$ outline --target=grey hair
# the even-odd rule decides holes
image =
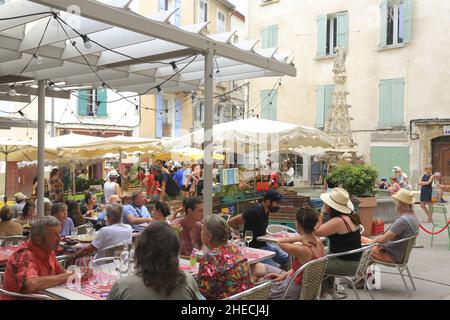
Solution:
[[[50,227],[60,226],[61,224],[59,220],[53,216],[45,216],[41,218],[36,222],[34,224],[33,222],[30,233],[30,239],[34,239],[38,236],[44,237],[47,233],[47,228]]]
[[[123,214],[123,206],[120,204],[112,203],[114,204],[109,204],[106,208],[106,216],[110,218],[114,221],[117,222],[121,221]]]
[[[413,205],[404,203],[403,202],[397,201],[397,203],[398,207],[402,209],[403,211],[408,212],[413,212]]]
[[[133,192],[131,198],[133,202],[136,200],[137,196],[141,194],[141,192]]]
[[[212,215],[207,217],[203,220],[203,226],[206,230],[208,232],[212,235],[212,242],[218,243],[222,244],[227,242],[231,233],[231,229],[225,220],[217,214]]]

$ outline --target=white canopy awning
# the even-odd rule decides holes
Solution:
[[[15,89],[18,95],[14,99],[23,95],[32,94],[36,95],[37,90],[32,80],[50,80],[58,86],[47,89],[46,95],[62,98],[68,98],[67,92],[60,89],[99,88],[104,83],[120,92],[157,93],[157,89],[148,90],[165,82],[160,88],[166,92],[194,91],[204,83],[204,57],[202,53],[213,45],[216,57],[214,68],[220,75],[215,81],[227,81],[271,76],[296,75],[295,67],[287,62],[289,54],[279,53],[277,47],[261,50],[255,48],[258,40],[233,43],[235,32],[205,35],[204,31],[209,23],[202,23],[179,28],[170,24],[170,19],[176,9],[151,17],[145,17],[123,7],[130,1],[112,1],[48,0],[9,0],[6,5],[1,6],[0,15],[0,99],[8,99],[9,86],[16,82]],[[91,44],[88,49],[79,34],[89,37]],[[1,19],[23,15],[32,15],[24,18],[6,20]],[[174,76],[172,62],[176,62],[176,66],[180,71]],[[68,9],[82,15],[78,16],[61,11]],[[58,22],[52,16],[52,12],[57,13],[62,21]],[[37,53],[39,57],[39,65],[32,56]],[[29,66],[22,70],[30,62]]]

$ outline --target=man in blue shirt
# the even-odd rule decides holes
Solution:
[[[177,166],[175,169],[176,171],[174,175],[174,179],[177,183],[180,188],[181,189],[182,189],[184,185],[183,182],[183,177],[185,169],[183,167]]]
[[[134,232],[141,232],[147,227],[149,223],[153,221],[146,207],[144,206],[145,202],[145,197],[142,192],[134,192],[131,197],[132,203],[124,206],[123,223],[128,224],[132,226]]]

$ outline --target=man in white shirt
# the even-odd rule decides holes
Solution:
[[[109,204],[106,209],[106,216],[110,226],[103,228],[98,232],[94,241],[86,247],[74,253],[70,260],[74,260],[80,257],[91,255],[96,252],[94,259],[96,259],[104,257],[104,249],[124,243],[132,243],[132,229],[130,225],[121,223],[123,212],[123,206],[119,204]]]
[[[395,166],[392,171],[394,172],[398,180],[398,182],[401,188],[404,188],[410,190],[412,189],[412,186],[410,182],[407,174],[403,172],[401,168],[399,166]]]

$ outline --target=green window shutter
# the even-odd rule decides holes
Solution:
[[[324,128],[324,123],[325,123],[324,119],[325,115],[325,87],[323,86],[318,86],[316,89],[316,122],[315,124],[316,128]]]
[[[412,1],[410,0],[404,0],[405,11],[404,16],[403,22],[404,24],[404,32],[405,30],[404,39],[404,43],[408,43],[411,41],[412,21]]]
[[[78,91],[78,114],[84,116],[88,115],[87,114],[87,91],[85,90],[80,90],[82,91]]]
[[[276,121],[277,119],[277,108],[278,94],[276,91],[272,90],[264,90],[260,92],[261,104],[261,118],[264,119]]]
[[[388,178],[393,176],[392,168],[395,166],[400,166],[404,172],[408,175],[410,175],[410,154],[409,147],[396,146],[394,147],[376,146],[378,147],[371,147],[371,163],[379,172],[380,177],[384,177]]]
[[[261,31],[261,47],[262,49],[269,48],[269,29],[268,27],[264,27]]]
[[[346,12],[344,13],[339,13],[337,16],[337,46],[342,47],[346,49],[348,48],[348,13]]]
[[[271,113],[270,116],[270,120],[277,121],[277,106],[278,96],[278,92],[274,91],[273,91],[269,99],[269,104]]]
[[[403,78],[399,79],[381,80],[379,90],[380,99],[379,114],[379,127],[386,128],[398,126],[404,126],[404,90],[405,82]]]
[[[107,117],[107,102],[106,104],[107,98],[107,89],[98,89],[100,90],[96,90],[96,101],[100,102],[99,103],[97,109],[96,115],[99,117]]]
[[[322,15],[317,17],[317,57],[321,57],[326,56],[326,47],[327,27],[327,15]]]
[[[333,94],[335,90],[335,86],[334,84],[332,85],[328,85],[324,86],[324,125],[325,127],[326,122],[329,118],[331,113],[331,109],[333,102]]]
[[[385,47],[387,43],[387,24],[388,4],[388,0],[382,0],[381,4],[380,5],[380,47]]]
[[[268,30],[269,35],[269,48],[274,48],[278,46],[278,25],[272,25],[271,27],[270,25]]]

